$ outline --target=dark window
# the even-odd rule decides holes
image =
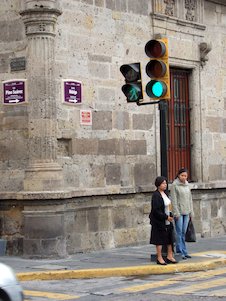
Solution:
[[[189,98],[189,71],[177,69],[170,69],[171,91],[171,99],[168,103],[167,133],[168,169],[168,177],[169,181],[173,181],[175,177],[178,170],[183,167],[187,168],[189,171],[189,178],[191,178],[191,158],[190,131],[190,121]]]

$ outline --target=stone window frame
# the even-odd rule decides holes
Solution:
[[[205,30],[206,26],[203,24],[204,8],[204,0],[198,0],[200,1],[192,0],[152,0],[152,11],[151,15],[154,20],[161,20],[165,22],[176,23],[174,24],[189,27],[200,30]],[[190,7],[190,16],[193,9],[192,1],[197,5],[195,17],[195,20],[187,20],[186,16],[188,12],[188,8]]]

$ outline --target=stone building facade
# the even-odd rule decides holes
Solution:
[[[190,98],[192,177],[196,230],[202,236],[220,235],[225,233],[226,189],[226,63],[226,5],[224,1],[204,0],[53,0],[6,0],[0,2],[1,29],[0,34],[0,91],[2,98],[0,105],[0,236],[7,240],[7,254],[31,256],[64,256],[75,253],[145,243],[149,241],[150,228],[148,216],[150,209],[150,200],[155,177],[160,174],[159,110],[155,105],[139,107],[134,104],[127,103],[121,89],[123,78],[119,70],[123,63],[142,62],[143,82],[147,81],[144,70],[148,59],[143,51],[146,42],[159,34],[167,37],[169,42],[170,66],[191,70],[189,92]],[[5,103],[3,83],[8,81],[25,81],[26,102]],[[65,97],[65,82],[72,81],[82,84],[81,102],[66,102]]]

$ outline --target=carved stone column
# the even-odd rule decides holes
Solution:
[[[63,183],[62,169],[57,162],[57,140],[56,135],[57,121],[56,117],[57,113],[54,70],[55,56],[55,30],[57,18],[61,13],[57,6],[57,1],[50,0],[42,1],[25,0],[25,8],[21,13],[24,22],[28,41],[27,62],[28,95],[29,107],[29,166],[25,172],[24,187],[25,191],[50,191],[61,190]]]

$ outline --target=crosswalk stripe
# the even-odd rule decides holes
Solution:
[[[226,255],[226,251],[220,250],[213,250],[211,251],[206,251],[194,253],[192,253],[192,256],[203,256],[208,257],[206,258],[216,255],[220,255],[218,256],[222,255]]]
[[[226,268],[221,268],[223,269],[215,270],[205,271],[193,273],[188,275],[183,275],[176,278],[176,279],[181,280],[186,280],[193,279],[191,280],[200,279],[211,278],[212,276],[223,275],[221,274],[226,274]]]
[[[216,289],[218,290],[214,290],[208,293],[208,296],[215,297],[213,296],[221,297],[225,297],[226,295],[226,289]]]
[[[152,288],[156,288],[173,284],[178,283],[178,280],[175,280],[175,278],[173,279],[169,279],[160,281],[156,281],[151,283],[147,283],[142,285],[138,285],[125,288],[120,289],[120,291],[129,292],[137,292],[150,289]]]
[[[59,300],[67,300],[76,299],[80,297],[78,296],[74,296],[65,294],[55,293],[39,291],[24,290],[25,297],[31,296],[32,297],[45,297],[50,299]]]
[[[205,282],[202,282],[194,284],[184,287],[182,287],[175,289],[168,288],[160,291],[155,291],[155,293],[168,294],[179,295],[183,295],[189,293],[193,293],[198,291],[202,291],[205,289],[209,289],[215,287],[221,286],[226,284],[226,282],[225,278],[222,278],[218,279]]]
[[[226,268],[225,268],[218,270],[214,270],[194,273],[187,275],[182,275],[173,277],[165,280],[157,281],[139,285],[131,286],[124,288],[120,289],[120,291],[129,292],[137,292],[146,290],[165,286],[178,283],[180,281],[184,280],[189,280],[191,279],[192,281],[204,279],[213,277],[214,276],[221,275],[226,273]]]

